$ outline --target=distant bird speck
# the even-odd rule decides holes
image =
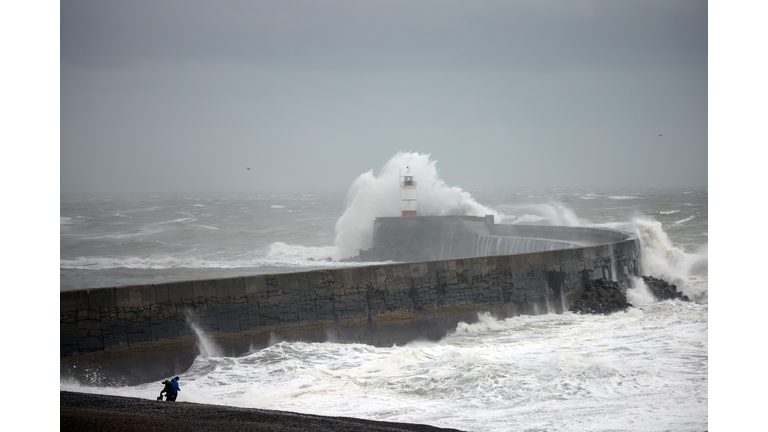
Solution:
[[[251,168],[250,167],[246,167],[247,170],[251,170]]]
[[[657,135],[661,137],[663,135],[661,134]]]

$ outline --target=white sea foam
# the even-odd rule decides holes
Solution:
[[[184,217],[165,221],[152,223],[141,228],[143,229],[152,230],[156,229],[165,225],[182,223],[189,222],[197,220],[197,216],[184,212],[177,215],[183,215],[188,217]]]
[[[276,209],[281,209],[285,208],[285,206],[277,205],[273,205],[269,208]]]
[[[625,200],[638,199],[642,199],[642,198],[634,196],[610,196],[607,198],[615,200]]]
[[[315,259],[321,259],[329,257],[335,260],[341,258],[337,246],[315,247],[309,247],[298,245],[289,245],[283,242],[275,242],[270,245],[266,255],[267,259],[278,260],[306,260],[310,258]]]
[[[469,431],[543,430],[556,431],[625,430],[706,430],[707,421],[707,306],[677,302],[667,302],[606,316],[559,314],[514,317],[498,321],[483,313],[476,324],[461,323],[456,331],[438,342],[416,342],[403,346],[380,347],[358,344],[278,342],[268,348],[237,357],[199,356],[190,369],[180,374],[181,401],[434,425]],[[121,387],[92,387],[62,379],[60,389],[154,399],[162,386],[158,383]]]
[[[677,213],[681,210],[672,210],[670,211],[660,211],[657,213],[661,214],[666,215]]]
[[[685,222],[689,221],[695,218],[695,216],[691,216],[674,222],[676,224],[681,224]]]
[[[503,219],[503,214],[479,204],[468,193],[457,187],[448,187],[439,176],[435,161],[430,160],[430,155],[426,154],[399,152],[381,168],[377,177],[372,170],[360,175],[353,183],[348,193],[347,208],[336,224],[336,244],[339,248],[339,253],[345,257],[356,255],[360,249],[366,249],[371,246],[373,231],[373,222],[376,217],[397,216],[401,214],[400,206],[399,175],[404,174],[408,165],[417,183],[416,194],[418,215],[425,216],[466,215],[478,216],[493,215],[498,223]]]
[[[218,231],[219,229],[219,228],[211,226],[199,225],[192,225],[191,228],[199,228],[207,230],[213,230]]]

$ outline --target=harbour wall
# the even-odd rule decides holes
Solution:
[[[495,255],[506,255],[615,243],[631,237],[629,234],[615,230],[581,227],[507,224],[495,224],[493,214],[484,217],[468,216],[425,216],[404,218],[398,217],[382,217],[375,219],[372,249],[376,252],[373,256],[379,260],[411,261],[428,260],[440,260]]]
[[[193,325],[201,330],[231,357],[284,340],[354,342],[385,346],[419,340],[437,340],[454,330],[459,322],[476,322],[480,312],[488,312],[499,318],[523,314],[560,313],[581,296],[588,281],[601,278],[625,281],[632,275],[640,275],[640,247],[638,240],[629,238],[606,244],[533,253],[365,266],[280,274],[60,292],[60,374],[95,384],[140,383],[175,375],[187,369],[202,349]]]

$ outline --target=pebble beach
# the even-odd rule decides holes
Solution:
[[[166,432],[183,431],[268,431],[273,432],[308,431],[329,432],[354,431],[385,432],[414,431],[419,432],[460,431],[424,425],[374,421],[342,417],[331,417],[276,411],[201,404],[180,401],[174,402],[167,402],[145,399],[60,391],[60,431],[98,430],[123,431],[162,431]]]

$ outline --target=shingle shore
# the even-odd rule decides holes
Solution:
[[[184,431],[272,431],[276,432],[301,431],[357,431],[384,432],[415,431],[420,432],[459,431],[455,429],[448,429],[416,424],[384,422],[342,417],[331,417],[276,411],[200,404],[187,402],[163,402],[145,399],[60,391],[60,431],[86,431],[107,430],[119,432],[126,431],[161,431],[165,432]]]

